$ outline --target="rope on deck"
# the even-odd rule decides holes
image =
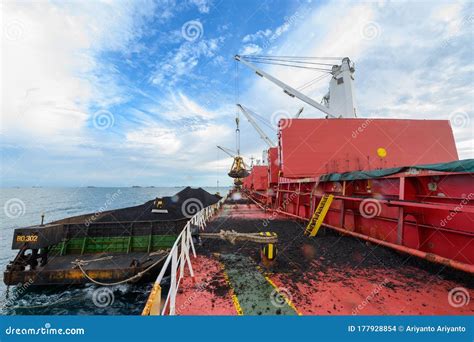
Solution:
[[[85,260],[81,260],[77,259],[73,262],[70,262],[75,265],[78,261],[81,262],[82,265],[87,265],[89,263],[99,261],[109,260],[113,259],[113,256],[108,256],[100,258]]]
[[[248,241],[265,244],[270,243],[278,243],[278,238],[276,235],[268,236],[261,235],[260,233],[239,233],[233,230],[228,231],[220,230],[220,233],[200,233],[199,236],[203,238],[206,238],[226,240],[233,244],[238,241]]]
[[[121,284],[129,282],[142,277],[146,273],[165,259],[167,255],[165,255],[144,270],[139,272],[133,276],[123,280],[117,282],[111,283],[104,283],[96,280],[90,277],[82,267],[86,265],[90,262],[94,261],[98,261],[106,259],[111,259],[111,257],[100,258],[91,260],[84,260],[76,259],[72,264],[79,268],[85,277],[90,281],[98,285],[103,286],[112,286]]]

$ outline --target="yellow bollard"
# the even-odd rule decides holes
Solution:
[[[277,249],[276,244],[271,243],[263,246],[261,250],[261,257],[263,265],[267,268],[269,268],[272,266],[277,255]],[[277,236],[277,234],[273,232],[261,232],[260,235],[265,236]]]

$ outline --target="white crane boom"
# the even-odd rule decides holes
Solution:
[[[295,118],[299,118],[304,109],[304,107],[301,107],[295,116]]]
[[[251,63],[243,59],[238,55],[236,55],[235,58],[238,62],[239,61],[251,69],[255,71],[256,74],[267,79],[278,86],[283,89],[286,94],[292,97],[296,97],[315,108],[321,111],[331,117],[335,118],[335,116],[330,110],[330,109],[324,106],[290,86],[270,75],[261,70]]]
[[[217,148],[221,150],[228,155],[233,158],[235,158],[236,154],[235,152],[227,148],[217,145]]]
[[[240,104],[237,104],[237,106],[242,112],[255,129],[258,133],[260,136],[270,148],[276,146],[273,142],[264,132],[255,121],[250,113],[250,110],[247,109]]]

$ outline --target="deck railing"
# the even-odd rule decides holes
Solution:
[[[185,268],[187,264],[191,277],[194,277],[194,274],[191,262],[190,255],[192,250],[193,257],[196,257],[196,253],[192,238],[192,228],[196,227],[200,230],[204,230],[209,220],[223,204],[226,196],[214,204],[203,209],[192,216],[176,239],[154,284],[142,313],[142,315],[176,315],[176,297],[180,283],[185,274]],[[166,272],[170,268],[171,272],[171,280],[170,287],[164,305],[161,305],[161,283]]]

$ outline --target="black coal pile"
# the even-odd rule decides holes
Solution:
[[[152,210],[154,207],[154,199],[146,202],[141,205],[105,212],[95,222],[109,222],[152,221],[166,221],[186,219],[191,217],[202,209],[219,201],[221,196],[211,194],[201,188],[196,188],[186,187],[186,188],[172,196],[163,197],[164,207],[168,213],[153,213]]]

